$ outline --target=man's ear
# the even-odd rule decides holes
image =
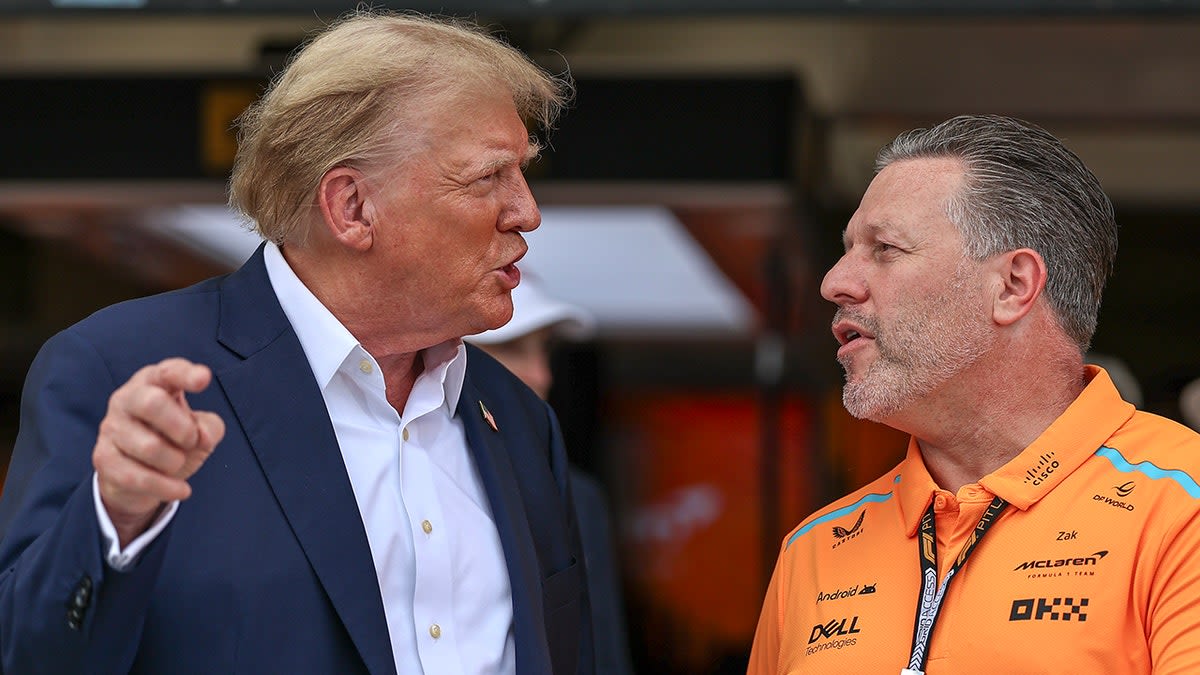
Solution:
[[[1028,248],[1023,248],[1003,253],[997,257],[998,291],[993,302],[993,318],[999,325],[1009,325],[1016,322],[1030,312],[1043,291],[1048,277],[1046,265],[1040,254]]]
[[[355,168],[344,166],[336,166],[325,173],[319,184],[318,201],[323,219],[328,230],[338,243],[359,251],[365,251],[372,245],[374,232],[372,225],[373,214],[363,173]]]

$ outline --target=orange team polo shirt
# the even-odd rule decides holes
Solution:
[[[1088,365],[1086,389],[1040,437],[1007,465],[952,494],[934,485],[914,439],[897,469],[812,515],[785,538],[763,606],[750,659],[748,675],[820,674],[898,674],[908,665],[921,578],[918,545],[918,526],[931,501],[935,504],[939,582],[945,575],[995,494],[1010,502],[950,583],[929,644],[929,675],[1066,673],[1143,674],[1200,674],[1200,435],[1170,420],[1139,411],[1120,397],[1106,371]]]

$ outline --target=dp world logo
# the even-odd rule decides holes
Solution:
[[[1136,486],[1135,482],[1131,480],[1120,485],[1116,485],[1111,488],[1118,498],[1118,499],[1102,494],[1098,494],[1094,495],[1093,500],[1118,508],[1128,511],[1136,510],[1134,504],[1124,501],[1134,490]]]

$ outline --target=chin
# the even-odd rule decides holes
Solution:
[[[513,313],[513,308],[511,302],[507,302],[504,307],[495,307],[487,308],[476,317],[477,328],[476,333],[491,330],[497,329],[505,325],[512,319]]]

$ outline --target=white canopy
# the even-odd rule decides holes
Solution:
[[[753,308],[673,215],[661,206],[553,206],[542,208],[542,227],[526,235],[530,250],[519,266],[536,273],[559,298],[582,306],[596,317],[599,337],[640,337],[703,338],[748,336],[755,320]],[[224,206],[188,205],[149,212],[143,226],[173,239],[198,253],[233,268],[245,260],[261,242],[257,235],[246,230]]]

